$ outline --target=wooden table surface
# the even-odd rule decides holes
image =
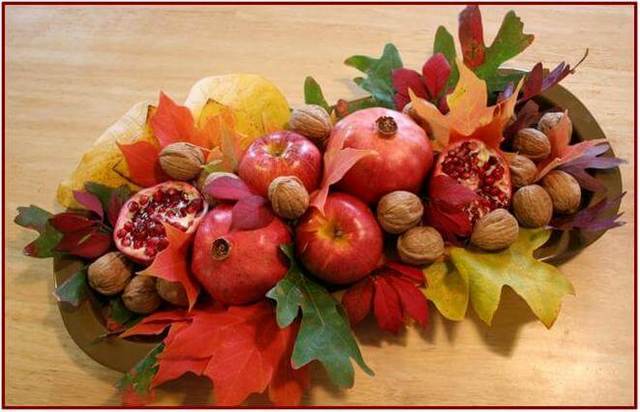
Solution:
[[[350,80],[356,73],[341,62],[352,54],[378,55],[386,42],[397,44],[406,67],[419,68],[430,51],[435,30],[440,23],[456,34],[459,6],[366,6],[349,6],[61,7],[8,6],[6,10],[6,210],[5,284],[6,298],[6,403],[10,405],[118,405],[119,397],[114,385],[120,375],[92,361],[73,342],[65,330],[52,295],[52,262],[23,257],[21,249],[35,234],[13,224],[17,206],[35,204],[50,210],[59,210],[54,201],[57,183],[67,176],[95,138],[133,104],[144,99],[155,99],[160,89],[181,100],[195,81],[208,75],[241,72],[258,72],[275,82],[294,105],[303,102],[302,85],[306,74],[315,76],[331,100],[361,94]],[[591,53],[578,72],[563,82],[592,112],[610,140],[616,153],[630,162],[621,168],[626,195],[622,207],[628,225],[610,232],[561,269],[574,283],[577,296],[565,298],[560,316],[551,331],[533,318],[525,304],[509,290],[490,330],[471,313],[465,321],[453,324],[436,315],[426,331],[410,330],[396,338],[383,335],[371,324],[359,327],[356,333],[368,364],[377,372],[373,379],[358,371],[354,389],[340,392],[331,386],[321,368],[314,369],[312,389],[304,396],[304,403],[315,405],[630,405],[634,403],[633,273],[634,182],[633,85],[633,7],[521,6],[515,8],[525,24],[526,33],[536,33],[536,42],[511,65],[528,68],[539,60],[552,66],[564,59],[576,63],[588,46]],[[206,403],[209,384],[193,377],[164,386],[158,397],[158,404]],[[483,8],[486,40],[491,41],[508,7],[487,6]]]

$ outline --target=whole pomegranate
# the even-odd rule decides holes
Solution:
[[[336,147],[342,140],[345,148],[366,149],[373,149],[377,154],[365,157],[355,164],[337,185],[338,190],[352,194],[368,204],[376,202],[384,195],[393,191],[402,190],[416,193],[420,190],[432,164],[433,156],[431,145],[423,129],[406,115],[395,111],[383,108],[371,108],[358,111],[346,117],[336,124],[329,139],[328,148]]]
[[[332,193],[327,198],[324,209],[324,214],[314,208],[309,210],[301,219],[296,229],[296,253],[306,268],[317,277],[334,284],[349,284],[361,279],[375,269],[382,257],[383,245],[382,232],[369,208],[361,201],[350,195],[342,193]]]
[[[196,278],[213,298],[227,305],[241,305],[251,303],[264,298],[265,293],[270,289],[286,274],[288,267],[286,259],[280,251],[280,245],[292,242],[288,227],[276,216],[269,225],[255,230],[230,230],[232,218],[232,206],[223,204],[212,209],[204,219],[195,236],[192,258],[192,270]]]
[[[483,142],[473,139],[466,139],[448,145],[439,155],[432,177],[444,174],[456,179],[459,183],[474,191],[479,196],[479,200],[474,202],[466,207],[465,211],[472,225],[481,217],[490,211],[499,208],[508,208],[511,197],[511,186],[509,166],[500,153],[487,147]]]
[[[256,140],[249,146],[238,167],[238,174],[256,193],[264,197],[268,196],[268,188],[273,179],[280,176],[294,176],[299,178],[309,193],[316,189],[320,182],[322,169],[321,164],[321,154],[318,148],[309,140],[303,136],[289,131],[277,131]]]
[[[118,249],[133,260],[143,264],[151,262],[157,253],[168,246],[165,229],[161,222],[167,223],[188,233],[193,233],[207,210],[208,206],[196,188],[187,183],[174,181],[168,181],[140,191],[133,195],[121,208],[114,230],[114,240]]]

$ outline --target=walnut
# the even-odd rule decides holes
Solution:
[[[540,119],[537,126],[539,130],[548,136],[550,131],[566,116],[569,123],[569,137],[571,137],[573,131],[572,128],[572,124],[569,118],[565,113],[561,112],[550,112],[543,115]]]
[[[533,160],[542,160],[549,156],[551,150],[551,146],[548,138],[545,134],[534,128],[524,128],[517,132],[513,140],[513,148],[520,154]]]
[[[88,282],[91,288],[104,295],[110,296],[120,293],[124,289],[132,274],[131,264],[121,252],[110,252],[99,258],[90,265],[88,269]]]
[[[470,240],[472,244],[482,249],[489,251],[494,251],[506,248],[515,242],[518,238],[519,228],[517,220],[506,209],[495,209],[478,220],[474,227]]]
[[[278,215],[286,219],[295,219],[302,216],[309,206],[310,198],[308,193],[301,180],[294,176],[281,176],[274,179],[269,186],[268,191],[268,197],[271,202],[273,211]]]
[[[424,209],[421,199],[413,193],[406,191],[394,191],[383,196],[380,200],[377,207],[377,217],[378,221],[384,230],[389,233],[396,234],[404,232],[419,223],[422,218]]]
[[[551,198],[547,192],[540,186],[535,184],[522,187],[515,193],[512,199],[512,205],[514,213],[519,223],[523,226],[531,228],[537,228],[545,226],[550,222],[553,212],[553,206]]]
[[[566,172],[559,170],[551,170],[542,180],[542,185],[551,198],[555,212],[565,214],[570,214],[576,212],[580,206],[581,198],[581,189],[579,184],[575,178]]]
[[[534,182],[538,171],[536,165],[528,158],[524,156],[516,154],[509,159],[509,166],[512,185],[517,188],[528,185]]]
[[[159,307],[161,300],[156,290],[155,284],[156,280],[154,277],[142,275],[133,277],[124,290],[122,297],[123,302],[126,308],[133,312],[140,314],[147,314],[152,312]]]
[[[293,131],[309,138],[315,142],[320,147],[324,146],[331,132],[332,126],[330,116],[323,107],[316,105],[308,104],[293,110],[289,122],[289,128]]]
[[[159,154],[159,160],[161,167],[165,173],[174,179],[178,180],[187,181],[195,178],[200,172],[205,161],[204,155],[201,149],[197,146],[190,143],[182,142],[178,142],[166,146]]]
[[[156,289],[160,297],[166,301],[174,305],[178,306],[187,307],[189,304],[185,289],[181,283],[177,282],[171,282],[162,278],[157,278],[156,283]]]
[[[444,242],[439,232],[434,227],[421,226],[411,228],[399,237],[397,241],[397,248],[400,259],[404,262],[413,265],[422,265],[430,263],[436,260],[444,254]]]

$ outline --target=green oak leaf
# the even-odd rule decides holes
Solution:
[[[325,98],[322,91],[320,86],[315,79],[310,76],[305,78],[304,89],[304,96],[306,104],[314,104],[322,107],[330,113],[330,107]]]
[[[535,314],[548,329],[552,326],[558,315],[563,297],[568,294],[575,294],[573,287],[569,281],[555,266],[539,261],[533,257],[533,252],[545,243],[551,235],[551,231],[544,229],[521,229],[517,241],[504,251],[491,253],[457,247],[450,248],[450,259],[460,273],[469,280],[469,292],[472,305],[479,317],[490,326],[493,316],[499,305],[503,286],[509,286],[521,297],[525,300]]]
[[[121,297],[115,297],[110,300],[109,304],[110,308],[109,313],[109,317],[114,321],[121,325],[123,325],[128,328],[132,326],[143,318],[143,316],[134,313],[125,307]]]
[[[63,234],[57,231],[49,222],[52,214],[36,206],[32,205],[28,207],[19,207],[17,215],[14,222],[23,227],[35,230],[39,233],[39,237],[35,240],[23,248],[23,253],[28,256],[40,258],[46,258],[56,256],[58,253],[54,249],[63,238]]]
[[[446,90],[453,89],[457,83],[459,76],[456,60],[456,51],[453,36],[449,33],[445,27],[441,26],[437,29],[434,41],[433,52],[434,54],[441,53],[445,56],[451,68],[451,72],[447,82]]]
[[[164,349],[164,344],[161,343],[153,349],[128,372],[121,377],[115,386],[122,391],[132,390],[139,394],[148,394],[152,380],[158,370],[157,357]]]
[[[54,291],[54,295],[59,302],[65,302],[70,304],[75,307],[76,307],[86,299],[88,291],[87,276],[86,268],[84,268],[74,274],[57,287]]]
[[[402,62],[396,46],[390,43],[385,45],[382,56],[378,59],[365,56],[357,55],[347,58],[344,63],[366,74],[366,78],[360,77],[354,78],[354,82],[366,91],[370,92],[380,105],[389,108],[394,108],[394,90],[392,84],[392,70],[402,67]]]
[[[272,289],[265,295],[277,302],[276,315],[278,325],[283,328],[289,326],[296,318],[301,309],[302,313],[301,324],[293,350],[292,361],[294,368],[299,368],[315,360],[320,361],[326,369],[331,380],[340,387],[349,388],[353,386],[354,380],[354,370],[350,359],[354,360],[368,375],[373,375],[373,371],[365,364],[342,307],[325,289],[305,276],[295,261],[291,245],[282,245],[281,249],[291,261],[289,270],[285,277]]]
[[[445,318],[456,321],[464,319],[467,310],[469,298],[469,282],[468,278],[460,273],[450,261],[437,262],[424,269],[427,287],[422,290],[424,295],[435,304],[438,310]]]

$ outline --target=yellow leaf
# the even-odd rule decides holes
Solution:
[[[462,320],[466,314],[469,297],[469,283],[467,277],[458,272],[450,261],[443,261],[435,263],[424,269],[427,287],[422,290],[423,294],[436,305],[437,309],[445,318],[456,321]]]
[[[574,294],[574,289],[570,282],[555,266],[539,261],[533,257],[533,252],[545,243],[551,234],[551,230],[541,229],[521,229],[518,240],[504,251],[492,253],[457,247],[450,248],[451,261],[460,274],[469,280],[469,293],[472,306],[480,318],[490,326],[494,314],[499,305],[503,286],[508,286],[527,302],[533,312],[547,328],[551,327],[557,318],[563,297],[568,294]]]

